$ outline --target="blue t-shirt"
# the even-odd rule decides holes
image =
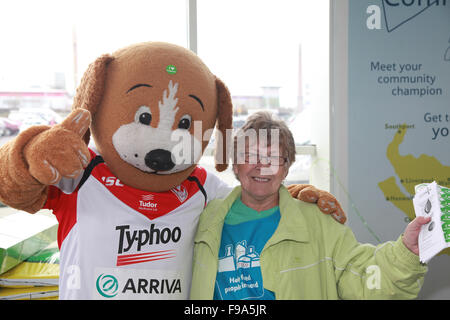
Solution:
[[[216,278],[214,293],[214,300],[232,300],[257,299],[268,300],[275,299],[274,292],[264,289],[263,284],[259,258],[262,250],[277,228],[280,218],[280,212],[278,206],[266,211],[258,212],[244,205],[239,198],[233,204],[227,216],[223,227],[221,243],[219,251],[219,257],[218,272]]]

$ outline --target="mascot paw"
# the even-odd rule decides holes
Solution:
[[[24,149],[25,159],[29,167],[29,173],[43,185],[50,185],[59,182],[62,177],[76,178],[88,164],[90,159],[89,151],[82,137],[89,127],[91,120],[90,113],[86,110],[80,109],[76,109],[61,123],[43,132],[32,139]]]
[[[308,184],[293,184],[295,185],[291,185],[287,186],[287,188],[293,198],[295,198],[299,199],[298,197],[300,192],[306,188],[312,187],[313,188],[316,190],[314,187]],[[312,201],[306,201],[309,202],[317,202],[317,197],[313,199],[310,200]],[[312,196],[316,196],[313,194],[309,195]]]
[[[345,223],[347,219],[345,214],[336,198],[331,194],[325,191],[318,189],[311,185],[301,184],[296,185],[291,185],[287,187],[292,197],[299,199],[299,200],[311,203],[317,203],[317,205],[322,212],[326,214],[330,214],[335,220],[343,224]]]

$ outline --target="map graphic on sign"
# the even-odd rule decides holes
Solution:
[[[418,157],[409,154],[405,155],[401,155],[399,151],[400,145],[403,141],[408,129],[405,123],[395,134],[392,141],[387,148],[386,156],[394,169],[396,176],[392,176],[383,181],[379,182],[378,186],[382,191],[386,199],[399,209],[411,220],[415,217],[412,199],[415,193],[414,188],[417,184],[424,183],[428,183],[435,181],[440,185],[450,185],[450,166],[446,166],[442,164],[433,156],[422,154]],[[446,249],[441,252],[450,255],[450,249]]]

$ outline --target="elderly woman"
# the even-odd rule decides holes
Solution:
[[[191,299],[381,299],[397,298],[402,299],[417,297],[427,268],[419,263],[417,243],[420,226],[428,221],[422,218],[412,221],[397,241],[374,246],[357,242],[351,230],[328,215],[321,214],[316,205],[293,199],[282,183],[295,159],[295,145],[291,132],[282,121],[274,120],[269,113],[258,113],[249,117],[241,132],[235,139],[233,170],[241,185],[233,190],[227,198],[211,201],[201,216],[195,240],[193,277],[191,291]],[[246,142],[239,147],[239,140]]]

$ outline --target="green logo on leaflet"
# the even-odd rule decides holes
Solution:
[[[111,298],[115,297],[118,293],[119,285],[118,286],[118,281],[114,276],[101,274],[97,279],[96,283],[96,287],[99,294],[106,298]]]

